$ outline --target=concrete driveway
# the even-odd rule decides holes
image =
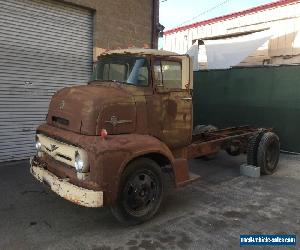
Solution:
[[[111,215],[109,209],[90,209],[77,206],[60,198],[30,176],[28,161],[14,162],[0,165],[0,249],[158,249],[239,249],[239,235],[250,233],[287,233],[296,234],[298,238],[297,246],[299,246],[300,228],[300,156],[282,155],[278,172],[271,176],[264,176],[258,179],[239,176],[239,165],[245,161],[244,156],[234,158],[222,153],[217,159],[212,161],[194,160],[190,162],[192,171],[202,176],[201,180],[188,187],[176,191],[168,186],[162,206],[157,216],[149,222],[135,227],[123,227]]]

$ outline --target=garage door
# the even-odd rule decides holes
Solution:
[[[55,1],[35,0],[0,0],[0,162],[27,158],[35,152],[34,143],[35,128],[45,120],[47,109],[51,96],[60,88],[77,84],[85,84],[90,78],[92,67],[92,25],[93,21],[92,14],[89,10]]]

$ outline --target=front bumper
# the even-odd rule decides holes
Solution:
[[[31,159],[30,162],[30,171],[35,178],[41,182],[49,185],[52,191],[65,199],[82,206],[89,207],[103,207],[103,191],[95,191],[76,186],[67,181],[69,179],[61,179],[52,173],[42,167],[36,162]]]

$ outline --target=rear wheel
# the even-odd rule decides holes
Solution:
[[[257,166],[261,168],[261,173],[267,175],[273,174],[276,171],[279,159],[280,151],[280,144],[279,139],[277,135],[271,132],[268,132],[263,135],[259,144],[257,156]]]
[[[250,165],[257,166],[257,156],[258,148],[260,141],[262,137],[265,132],[261,132],[255,135],[249,140],[247,148],[247,164]]]
[[[270,175],[276,171],[280,153],[280,144],[278,136],[272,132],[265,132],[265,131],[255,135],[251,138],[248,144],[247,155],[247,164],[255,166],[260,167],[262,174]]]
[[[121,183],[118,197],[116,203],[110,207],[113,214],[121,223],[129,225],[134,225],[142,223],[153,217],[159,208],[163,195],[163,186],[160,167],[157,163],[150,159],[144,158],[140,158],[130,163],[125,170],[121,179]]]

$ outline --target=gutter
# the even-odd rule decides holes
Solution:
[[[159,22],[159,0],[152,0],[152,24],[151,41],[151,48],[153,49],[157,49],[158,47],[158,36],[157,25]]]

